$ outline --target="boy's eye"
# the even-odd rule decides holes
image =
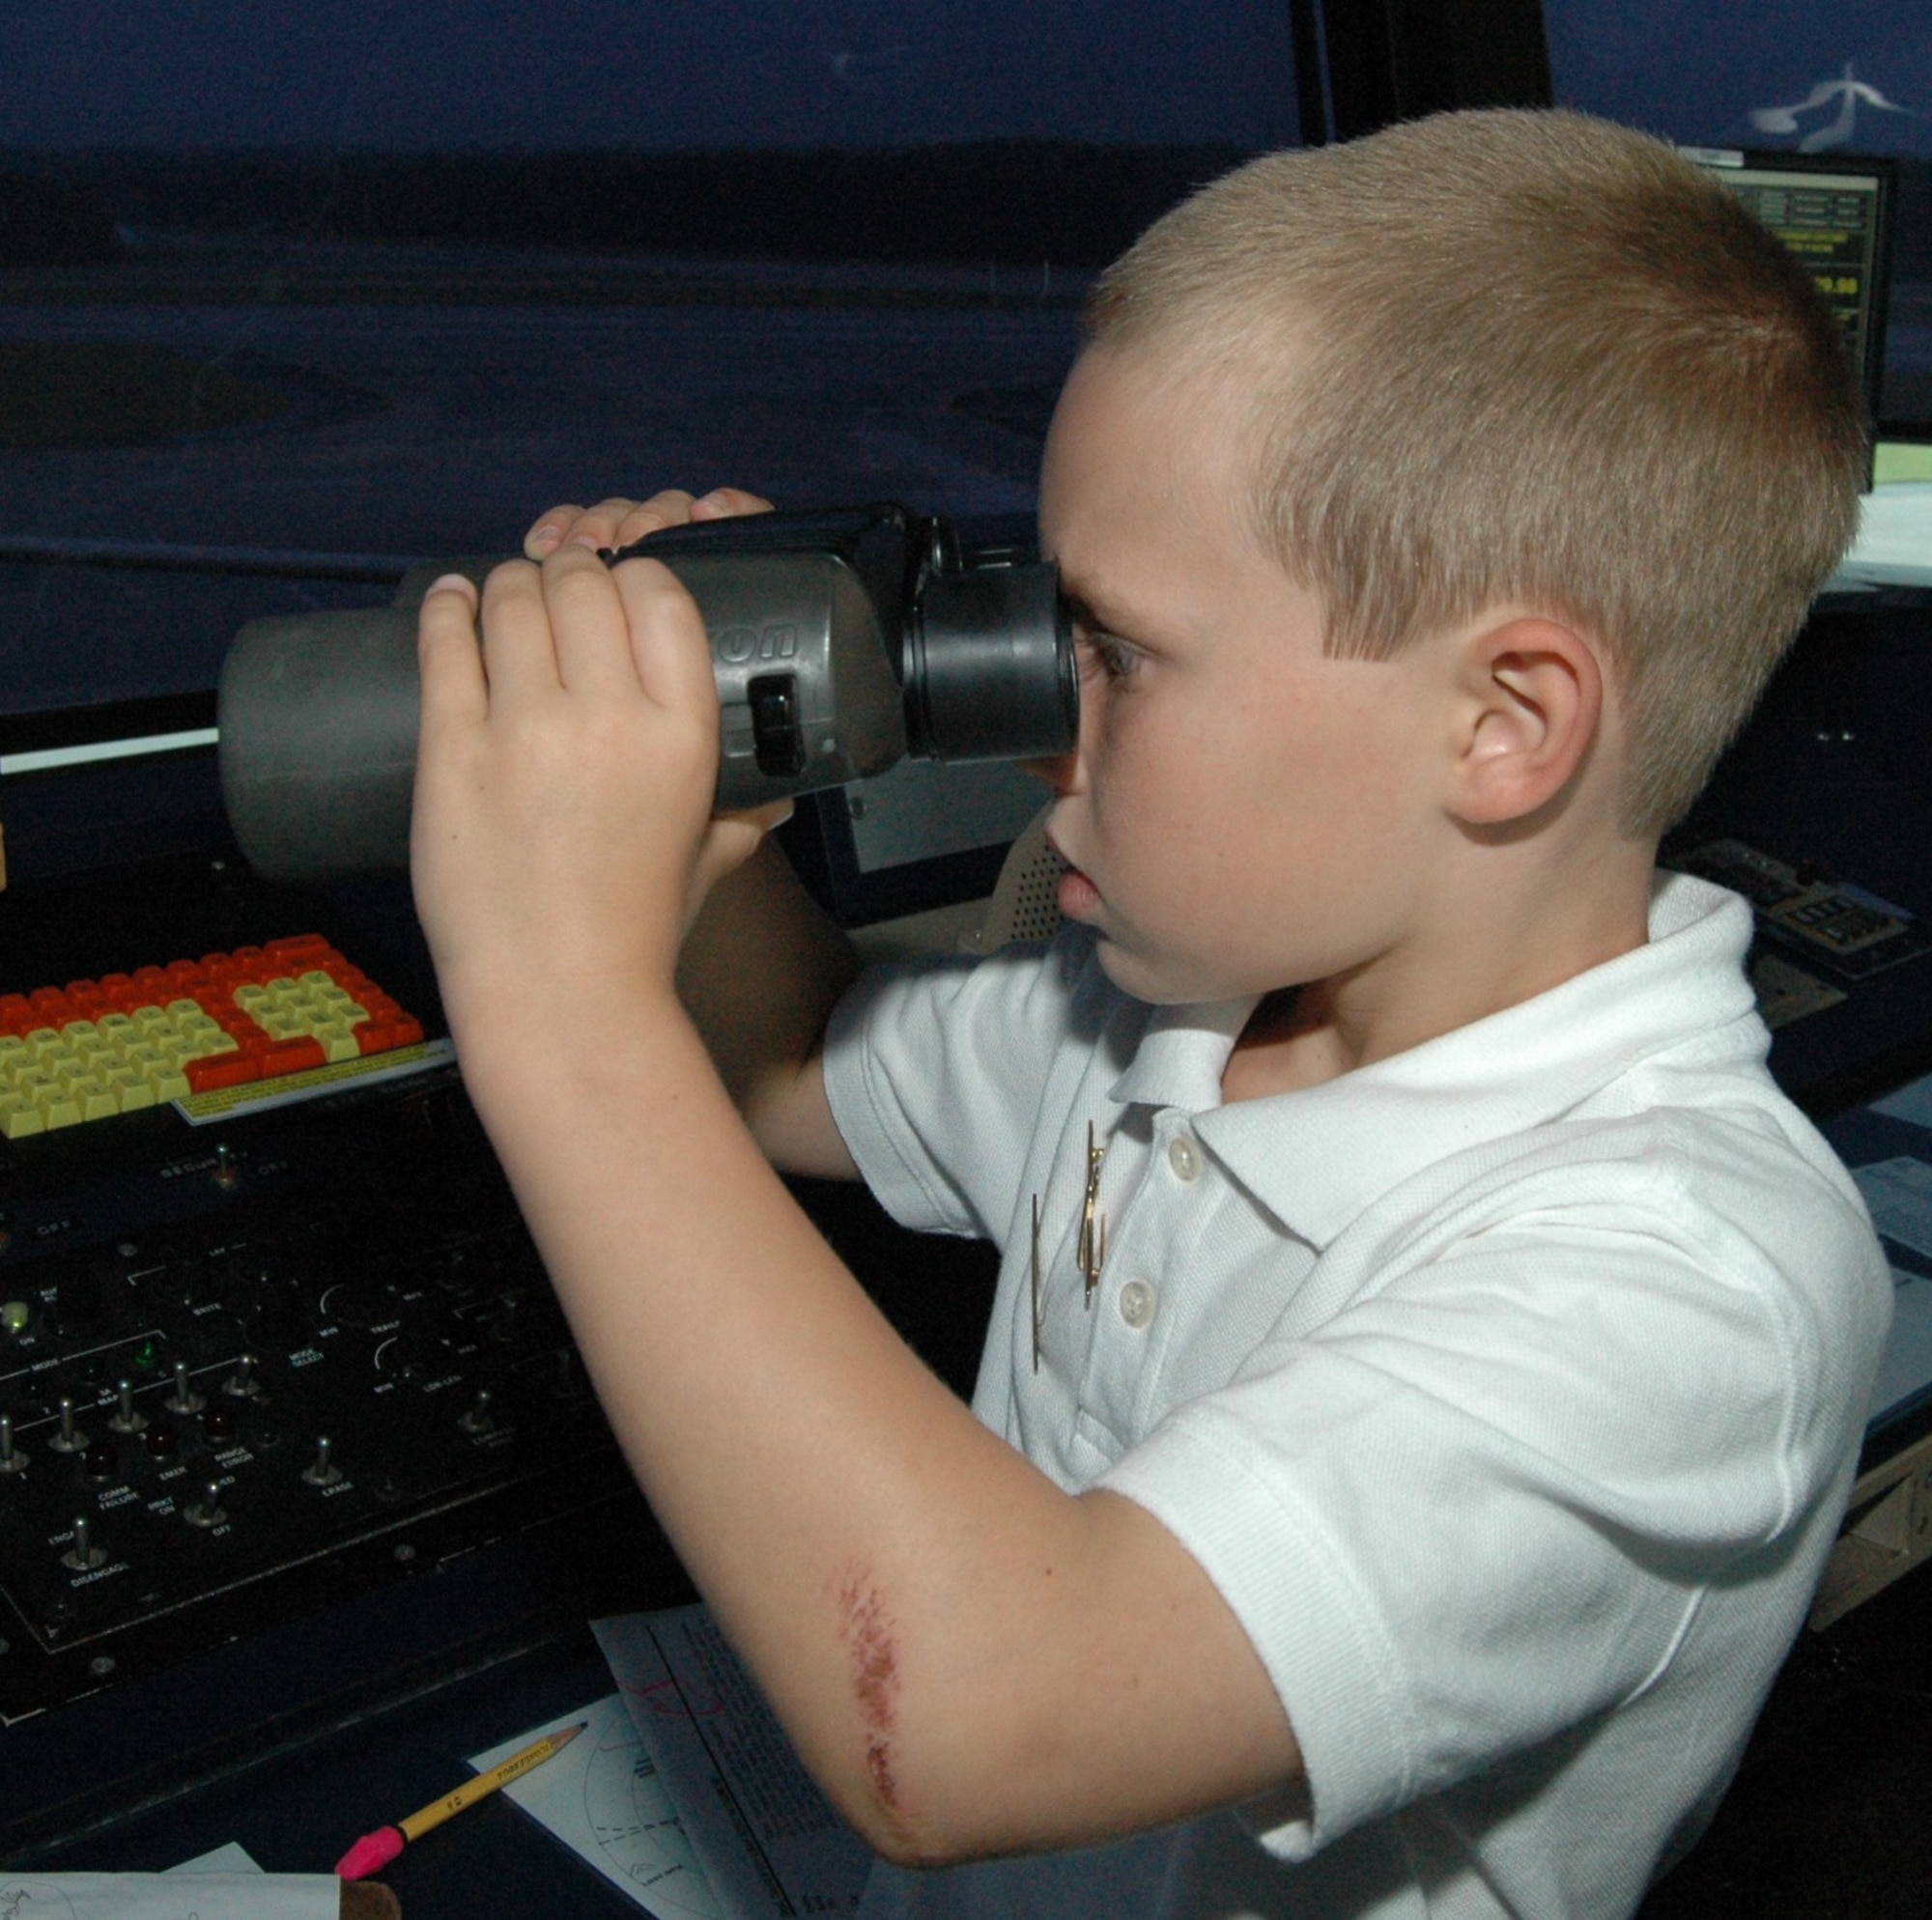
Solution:
[[[1129,680],[1140,668],[1141,657],[1135,649],[1116,636],[1101,631],[1081,628],[1075,635],[1083,665],[1096,669],[1109,680],[1118,683]]]

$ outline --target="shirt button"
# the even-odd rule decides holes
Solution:
[[[1123,1285],[1118,1299],[1118,1310],[1123,1321],[1131,1328],[1142,1329],[1151,1322],[1157,1309],[1157,1297],[1154,1287],[1146,1281],[1136,1279]]]
[[[1191,1182],[1199,1176],[1202,1167],[1202,1156],[1194,1142],[1186,1135],[1178,1135],[1171,1142],[1168,1150],[1168,1158],[1174,1173],[1183,1182]]]

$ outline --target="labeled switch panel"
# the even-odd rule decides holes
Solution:
[[[445,1068],[196,1134],[160,1111],[9,1143],[0,1194],[0,1719],[11,1720],[417,1569],[484,1539],[611,1495],[627,1479],[536,1255],[452,1070]]]

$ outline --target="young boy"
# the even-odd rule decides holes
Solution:
[[[848,963],[769,857],[737,867],[768,822],[708,819],[718,746],[711,669],[696,609],[661,567],[593,557],[657,524],[755,505],[735,494],[555,511],[477,599],[458,580],[427,600],[414,878],[466,1071],[642,1488],[819,1780],[883,1854],[868,1912],[1619,1916],[1710,1813],[1805,1605],[1842,1504],[1889,1309],[1888,1274],[1849,1179],[1772,1083],[1743,962],[1748,911],[1701,882],[1652,873],[1657,844],[1746,712],[1851,532],[1863,455],[1858,406],[1832,324],[1776,240],[1666,148],[1572,116],[1496,113],[1410,124],[1355,146],[1258,161],[1174,212],[1105,278],[1046,449],[1039,525],[1077,612],[1084,669],[1079,748],[1046,772],[1069,932],[1055,944],[861,983],[816,1041]],[[1006,1260],[973,1418],[913,1360],[793,1204],[766,1160],[867,1179],[901,1220],[999,1241]],[[681,940],[709,897],[684,974],[718,1066],[672,988]]]

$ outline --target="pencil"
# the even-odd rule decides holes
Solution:
[[[539,1740],[397,1823],[365,1835],[353,1846],[333,1869],[337,1878],[347,1880],[361,1879],[395,1859],[408,1845],[461,1811],[543,1764],[583,1732],[588,1722],[581,1722]]]

